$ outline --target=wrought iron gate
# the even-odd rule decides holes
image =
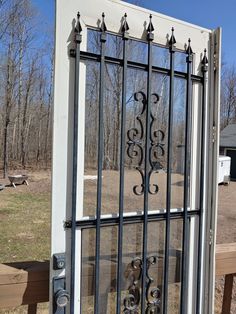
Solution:
[[[68,300],[70,305],[70,313],[164,313],[202,313],[202,285],[206,221],[206,181],[208,161],[207,157],[209,142],[210,115],[207,107],[209,95],[208,55],[207,47],[202,47],[201,60],[196,59],[193,40],[186,38],[185,50],[177,48],[178,38],[173,27],[169,30],[166,45],[158,44],[158,25],[154,25],[152,15],[147,16],[147,21],[139,21],[145,25],[142,38],[138,39],[130,36],[129,14],[121,15],[120,32],[110,31],[104,12],[98,20],[98,28],[88,27],[85,37],[79,12],[71,37],[73,42],[69,49],[70,62],[74,75],[74,90],[73,129],[72,187],[71,212],[64,224],[65,232],[70,234],[70,255],[67,260],[70,277],[66,271],[68,293],[63,289],[63,293],[56,296],[54,313],[63,313]],[[78,215],[78,190],[80,186],[78,179],[78,170],[81,166],[78,156],[80,131],[79,127],[81,79],[85,87],[93,80],[91,74],[81,75],[81,65],[85,67],[88,74],[90,61],[93,65],[92,69],[98,78],[91,89],[93,100],[89,102],[87,94],[82,95],[86,98],[85,106],[96,106],[96,120],[87,119],[85,130],[85,151],[89,141],[89,129],[97,130],[94,149],[97,155],[89,168],[93,178],[96,192],[95,213],[86,212],[84,202],[81,206],[83,212]],[[116,159],[116,164],[110,166],[109,156],[105,155],[108,138],[106,127],[107,119],[106,111],[113,106],[111,101],[114,90],[106,88],[107,80],[113,81],[115,74],[109,76],[109,66],[119,67],[118,75],[120,87],[116,91],[116,100],[120,105],[114,115],[114,137],[118,136],[116,148],[112,153]],[[116,196],[118,212],[110,210],[104,213],[104,170],[108,169],[113,175],[112,166],[119,175],[114,174],[110,182],[117,180],[117,191]],[[130,89],[131,70],[143,72],[145,86],[141,89]],[[135,41],[136,48],[145,47],[146,61],[142,55],[140,60],[131,57],[132,46]],[[111,282],[104,294],[102,284],[105,279],[104,265],[108,265]],[[106,242],[112,232],[115,243],[111,244],[111,255],[104,256]],[[181,186],[180,205],[175,207],[174,186]],[[110,53],[111,45],[111,38],[119,42],[120,51],[116,54]],[[132,252],[125,249],[126,243],[131,242],[130,238],[135,239],[138,249]],[[155,238],[155,232],[162,234],[163,241],[154,250],[152,242]],[[165,65],[160,65],[160,60],[156,60],[156,49],[160,49],[165,56]],[[170,308],[170,281],[177,286],[172,299],[173,309]],[[127,210],[127,201],[137,203],[140,210],[132,211]],[[159,107],[165,110],[165,123],[161,125],[158,117]],[[89,42],[89,31],[96,40],[96,48],[91,48]],[[179,94],[175,93],[178,78],[184,91]],[[156,195],[163,195],[165,206],[160,206]],[[181,143],[177,145],[175,135],[178,131],[181,135]],[[193,303],[191,311],[188,307],[190,289]],[[178,248],[172,245],[173,237],[178,238]],[[177,128],[175,120],[177,114],[182,117]],[[155,75],[164,76],[163,82],[154,79]],[[115,306],[108,308],[108,292],[111,301]],[[130,119],[131,101],[135,113]],[[181,154],[179,166],[178,161],[176,146]],[[174,263],[174,279],[172,280],[172,259]],[[94,197],[90,191],[82,197]],[[86,43],[87,49],[81,49],[84,39]],[[193,205],[191,194],[195,194],[195,205]],[[177,60],[181,59],[181,67],[178,69]],[[83,171],[82,185],[86,185]],[[129,200],[125,193],[130,188]],[[198,111],[197,123],[193,118]],[[137,232],[132,235],[134,228],[139,228]],[[170,235],[174,227],[176,234]],[[112,202],[108,203],[108,207],[114,206]],[[88,256],[83,252],[91,250]],[[75,305],[79,299],[79,309]],[[88,293],[89,289],[92,291],[90,298]],[[76,258],[79,249],[80,258]],[[195,150],[193,141],[197,143]],[[95,153],[90,149],[90,155]],[[174,174],[180,181],[174,179]],[[81,232],[78,238],[77,230]],[[195,173],[192,169],[194,163]],[[195,65],[199,61],[199,67]]]

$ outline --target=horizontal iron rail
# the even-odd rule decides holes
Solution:
[[[117,262],[117,254],[103,255],[105,254],[99,256],[102,260],[106,260],[110,262]],[[140,256],[142,255],[142,251],[136,251],[136,252],[132,252],[123,254],[123,258],[131,258],[131,261],[134,256],[134,253],[135,253],[136,256]],[[95,256],[87,256],[82,258],[82,263],[93,262],[94,262],[95,258]],[[148,249],[148,256],[157,255],[158,253],[162,255],[164,254],[163,250],[155,251],[149,251]],[[172,248],[171,253],[174,251],[178,251],[180,252],[182,250],[177,250],[173,249]]]
[[[86,60],[100,62],[101,60],[101,56],[102,55],[89,52],[81,51],[80,59],[82,60]],[[136,62],[129,60],[127,62],[127,67],[129,68],[140,69],[146,71],[148,71],[148,64]],[[123,66],[125,60],[117,58],[108,56],[105,56],[105,62],[110,64],[114,64],[118,65]],[[168,69],[152,65],[152,71],[157,73],[166,75],[170,76],[170,70]],[[174,76],[177,78],[187,79],[188,78],[188,74],[184,72],[178,71],[174,71]],[[199,83],[203,83],[203,77],[201,76],[196,75],[192,74],[191,77],[192,82]],[[75,57],[75,52],[71,51],[71,57]]]
[[[137,215],[129,216],[124,216],[123,219],[123,223],[126,224],[130,224],[134,223],[143,222],[143,217],[142,213]],[[85,228],[93,227],[96,226],[97,219],[92,219],[88,220],[80,220],[76,221],[76,227]],[[120,224],[119,223],[119,216],[115,216],[117,217],[102,218],[101,216],[101,220],[100,222],[101,226],[116,225]],[[166,219],[166,217],[167,213],[156,213],[154,214],[149,214],[148,217],[148,222],[155,221],[161,221]],[[172,219],[176,219],[183,218],[184,214],[183,210],[180,212],[175,212],[170,213],[170,218]],[[199,215],[199,211],[197,210],[193,210],[188,212],[188,217],[197,216]],[[71,221],[66,221],[63,226],[67,229],[71,228]]]

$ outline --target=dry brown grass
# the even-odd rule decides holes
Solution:
[[[50,188],[51,180],[49,171],[40,171],[36,172],[29,172],[29,185],[17,186],[16,189],[9,187],[0,193],[0,224],[1,234],[0,243],[1,247],[0,260],[2,262],[29,260],[43,260],[49,258],[50,248]],[[219,186],[219,207],[217,243],[236,242],[236,210],[235,206],[236,202],[236,182],[231,182],[230,186]],[[118,191],[119,174],[114,171],[109,172],[104,172],[103,189],[107,192],[103,199],[103,213],[111,212],[115,214],[118,210],[118,199],[116,195]],[[131,176],[127,170],[126,175],[125,202],[125,211],[142,210],[142,197],[134,197],[132,187],[140,181],[139,175],[135,173]],[[154,225],[149,227],[149,241],[149,251],[156,250],[158,244],[159,250],[164,244],[164,225],[160,222],[157,229]],[[85,213],[93,215],[95,210],[95,201],[96,181],[86,181],[85,188]],[[137,232],[140,233],[141,229],[129,228],[125,232],[125,246],[124,250],[128,252],[140,250],[141,237],[137,237]],[[165,207],[165,174],[159,173],[157,179],[160,191],[157,196],[153,196],[150,200],[151,208],[155,209]],[[173,207],[182,207],[183,194],[182,179],[179,175],[173,176],[174,189],[173,196]],[[217,279],[216,290],[216,305],[215,314],[220,314],[222,302],[222,296],[223,278]],[[102,247],[103,253],[108,254],[115,253],[114,247],[117,245],[117,231],[115,227],[113,233],[109,231],[113,243]],[[174,236],[177,229],[181,231],[182,225],[179,223],[172,226],[172,236],[171,244],[173,248],[181,249],[181,239]],[[88,245],[94,242],[94,236],[91,230],[90,235],[85,237],[85,247],[90,248],[83,254],[88,255],[94,250],[94,246]],[[24,314],[28,312],[26,306],[21,308],[5,310],[0,311],[1,314]],[[47,305],[39,305],[39,309],[38,313],[43,314],[48,313]],[[232,313],[236,313],[236,296],[234,292],[234,299]],[[114,297],[110,294],[109,299],[109,306],[112,307]],[[178,295],[178,287],[176,284],[173,294]],[[179,312],[172,309],[170,314]],[[96,174],[91,171],[88,174]],[[0,183],[7,183],[2,180]]]
[[[30,172],[29,175],[29,186],[24,185],[20,185],[15,189],[12,187],[7,187],[2,191],[0,193],[0,231],[1,229],[0,245],[1,249],[0,254],[0,263],[9,262],[31,260],[40,260],[49,259],[50,253],[50,181],[51,183],[50,172]],[[27,314],[27,306],[23,306],[17,308],[0,310],[1,314]],[[38,307],[38,314],[44,314],[48,313],[48,304],[40,304]],[[2,183],[9,184],[8,180],[1,180],[0,182]]]

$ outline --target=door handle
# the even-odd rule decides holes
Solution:
[[[69,305],[70,301],[70,295],[68,291],[67,291],[65,287],[66,287],[65,277],[54,277],[53,280],[53,314],[65,314],[67,305]]]

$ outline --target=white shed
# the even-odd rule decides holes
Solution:
[[[230,180],[230,173],[231,161],[231,157],[225,156],[221,155],[223,156],[219,156],[219,169],[218,180],[218,184],[220,183],[229,184]]]

